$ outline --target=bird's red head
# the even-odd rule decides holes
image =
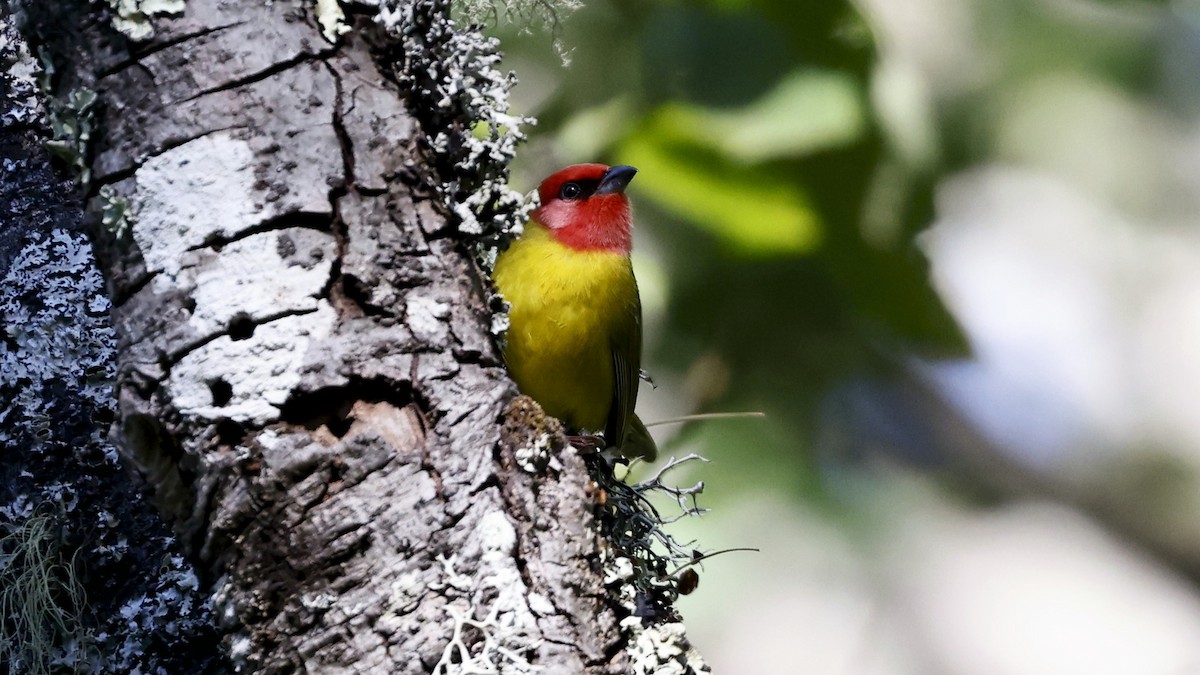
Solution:
[[[534,219],[546,227],[558,241],[574,249],[590,251],[608,251],[628,255],[631,249],[631,211],[624,190],[637,172],[634,167],[624,165],[612,167],[601,164],[580,164],[567,167],[546,178],[539,187],[541,205],[533,214]]]

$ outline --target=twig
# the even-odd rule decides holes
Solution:
[[[765,418],[766,414],[759,411],[748,411],[746,412],[730,412],[704,413],[688,415],[645,423],[644,426],[648,428],[663,425],[684,423],[692,421],[698,421],[724,419]]]

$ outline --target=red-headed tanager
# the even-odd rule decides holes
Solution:
[[[580,164],[563,169],[545,179],[539,186],[540,203],[522,236],[497,257],[493,281],[510,306],[510,323],[504,351],[505,361],[519,389],[537,401],[545,411],[576,431],[604,429],[605,443],[627,457],[653,458],[657,452],[653,441],[634,411],[638,393],[642,342],[641,303],[631,263],[631,212],[625,189],[638,171],[633,167]]]

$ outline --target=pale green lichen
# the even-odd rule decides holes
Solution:
[[[54,138],[46,142],[47,149],[67,164],[74,172],[80,184],[86,188],[90,182],[91,172],[89,160],[89,148],[94,125],[93,107],[97,100],[97,93],[87,88],[80,88],[70,92],[64,98],[48,97],[51,128]]]
[[[181,14],[184,10],[185,4],[184,0],[108,0],[109,5],[116,11],[117,15],[113,20],[114,27],[133,40],[143,40],[152,36],[154,32],[150,18],[157,15],[168,14]]]
[[[133,219],[132,206],[128,199],[119,193],[116,189],[109,185],[103,185],[98,192],[102,203],[101,218],[101,226],[116,239],[123,239],[128,232]]]
[[[564,68],[570,64],[570,51],[560,37],[560,24],[566,17],[584,6],[583,0],[455,0],[453,6],[455,16],[468,24],[481,24],[494,26],[504,23],[520,26],[524,32],[540,28],[550,34],[554,49],[562,61]]]
[[[0,406],[0,418],[21,416],[27,425],[50,424],[49,402],[41,395],[44,387],[57,383],[83,385],[81,393],[98,406],[110,405],[116,350],[116,336],[108,322],[109,299],[104,292],[104,280],[95,264],[90,245],[85,236],[59,229],[44,235],[35,235],[28,238],[0,281],[0,387],[12,387],[18,393]],[[0,429],[0,446],[16,439]]]
[[[70,560],[63,559],[62,526],[51,507],[35,510],[3,528],[4,535],[0,537],[0,616],[6,620],[0,621],[0,662],[9,664],[17,672],[41,675],[65,666],[74,667],[78,652],[62,646],[79,643],[83,632],[80,618],[84,604],[83,591]]]
[[[36,76],[38,88],[46,101],[46,109],[52,139],[45,143],[48,150],[70,167],[80,184],[86,188],[90,181],[89,147],[94,126],[93,108],[98,98],[95,91],[81,87],[59,97],[53,88],[57,70],[53,60],[45,48],[40,48],[39,53],[39,69]]]

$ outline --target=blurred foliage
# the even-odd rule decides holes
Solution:
[[[1200,579],[1200,528],[1194,527],[1200,428],[1190,407],[1200,369],[1196,221],[1200,192],[1195,151],[1200,130],[1200,0],[591,0],[561,25],[560,42],[573,48],[565,65],[544,36],[501,30],[508,65],[518,73],[517,105],[540,121],[513,171],[516,183],[528,189],[560,165],[588,161],[632,164],[642,170],[630,188],[637,227],[635,258],[647,313],[647,364],[680,411],[764,410],[770,419],[691,424],[671,441],[714,461],[689,477],[707,481],[704,503],[729,523],[725,533],[688,523],[707,545],[752,545],[783,552],[786,520],[800,512],[833,521],[865,568],[880,569],[883,586],[919,569],[889,570],[880,543],[903,522],[957,518],[1032,496],[1065,502],[1194,580]],[[746,583],[760,582],[771,602],[788,603],[806,582],[790,558],[772,576],[749,580],[728,572],[737,596],[712,604],[710,640],[722,640],[769,602],[731,620]],[[764,624],[728,640],[734,660],[804,635],[764,610]],[[970,356],[963,331],[932,284],[924,249],[937,256],[938,281],[980,352]],[[962,578],[1002,579],[1011,569],[985,565]],[[1015,652],[983,621],[979,643]],[[654,421],[656,393],[642,387],[642,418]],[[935,494],[936,509],[921,514],[914,493]],[[907,610],[939,606],[936,595],[916,595]],[[769,503],[752,521],[738,520],[738,508]],[[754,569],[759,561],[750,555],[736,560],[736,570]],[[895,588],[863,590],[892,602]],[[940,556],[936,537],[916,545]],[[919,667],[905,672],[983,672]],[[952,634],[959,626],[936,623],[936,634]],[[1041,615],[1041,599],[1021,611]]]
[[[1043,108],[1120,100],[1121,92],[1183,111],[1200,99],[1200,53],[1191,37],[1200,21],[1194,2],[1171,7],[1178,21],[1163,23],[1163,2],[1042,0],[955,3],[925,0],[905,9],[881,0],[593,0],[563,20],[555,39],[571,48],[566,63],[548,38],[512,25],[500,31],[509,66],[518,72],[517,106],[540,120],[515,169],[515,181],[527,189],[562,164],[589,161],[632,164],[641,170],[631,189],[638,228],[651,245],[636,250],[648,313],[647,366],[680,382],[683,406],[697,411],[755,409],[769,413],[769,421],[701,424],[678,436],[714,459],[735,462],[748,479],[774,481],[797,495],[816,497],[840,458],[813,458],[831,416],[876,426],[892,451],[937,464],[920,423],[901,435],[885,428],[907,412],[881,389],[865,395],[863,383],[885,383],[914,361],[963,357],[968,352],[962,332],[934,289],[918,235],[933,221],[933,189],[941,177],[995,160],[1061,169],[1062,162],[1082,163],[1095,177],[1095,187],[1134,204],[1157,204],[1161,195],[1106,164],[1107,145],[1128,134],[1128,120],[1114,113],[1108,138],[1089,139],[1096,129],[1060,115],[1040,117],[1027,101],[1040,99]],[[838,446],[839,451],[872,443],[860,436]],[[944,30],[919,38],[921,25]],[[914,21],[906,38],[896,27]]]
[[[806,449],[820,399],[830,387],[849,377],[884,372],[906,352],[945,356],[964,352],[962,335],[929,284],[926,264],[914,244],[914,236],[929,219],[930,183],[927,170],[907,165],[887,143],[869,99],[869,81],[876,54],[868,25],[850,3],[785,0],[714,0],[710,2],[645,2],[641,0],[595,0],[576,13],[564,24],[562,40],[573,47],[569,65],[558,69],[547,41],[504,35],[508,56],[539,125],[534,133],[553,147],[517,177],[530,186],[556,165],[582,161],[629,163],[641,169],[633,191],[639,226],[651,232],[666,269],[667,304],[661,332],[648,347],[650,363],[682,374],[697,409],[765,409],[769,423],[726,423],[736,434],[711,429],[704,442],[710,455],[755,455],[766,473],[792,476],[791,486],[811,486]],[[756,424],[767,437],[753,450],[736,451],[728,445]],[[728,377],[711,379],[701,372],[715,362]]]

